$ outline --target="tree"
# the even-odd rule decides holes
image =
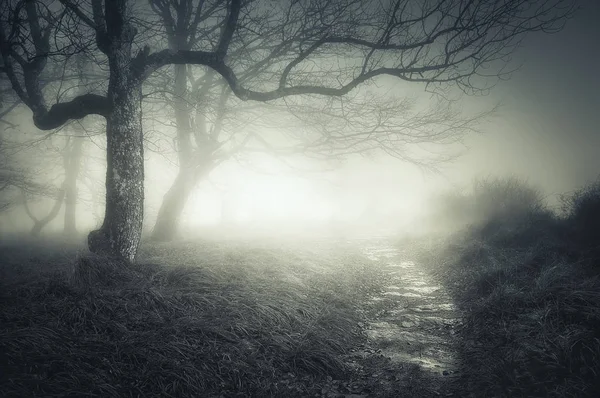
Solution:
[[[214,108],[215,122],[210,130],[204,113],[194,115],[193,109],[190,105],[190,96],[187,89],[187,74],[184,65],[176,65],[174,72],[175,77],[172,93],[172,99],[167,101],[173,108],[177,133],[175,142],[178,164],[178,173],[171,186],[164,196],[152,234],[153,239],[165,241],[173,238],[182,212],[186,202],[193,189],[202,178],[206,176],[226,158],[225,153],[219,150],[223,145],[219,141],[219,137],[225,112],[225,98],[230,94],[225,86],[221,91],[221,99],[216,101]],[[213,73],[208,73],[205,77],[206,81],[195,96],[196,103],[207,99],[213,80]]]
[[[0,101],[0,145],[0,211],[7,210],[11,207],[23,203],[29,216],[31,214],[25,201],[27,195],[56,196],[57,193],[50,184],[43,184],[33,178],[35,173],[22,165],[15,153],[22,149],[21,146],[9,141],[6,137],[14,130],[19,129],[20,126],[11,121],[9,117],[12,113],[17,111],[21,104],[20,100],[11,97],[6,105],[4,101]],[[37,221],[37,218],[33,217],[32,220]],[[32,234],[37,233],[32,229]],[[51,217],[49,221],[55,217]]]
[[[299,95],[341,96],[384,75],[407,81],[427,83],[431,89],[453,84],[468,93],[488,89],[487,77],[503,75],[507,59],[526,34],[535,31],[550,31],[561,28],[565,19],[573,13],[573,0],[480,0],[384,1],[375,3],[356,0],[321,1],[299,0],[275,2],[243,0],[199,2],[197,7],[218,4],[226,5],[210,19],[198,22],[210,27],[200,41],[202,50],[172,49],[152,51],[157,45],[149,16],[135,17],[134,3],[126,0],[92,0],[89,7],[73,0],[62,0],[58,3],[28,0],[3,2],[0,23],[0,51],[3,62],[2,68],[20,99],[32,110],[34,123],[42,130],[54,129],[72,119],[80,119],[92,113],[106,118],[107,151],[106,206],[104,221],[100,229],[90,233],[88,240],[90,249],[134,261],[140,240],[143,219],[144,179],[142,119],[142,83],[154,72],[167,65],[202,64],[220,75],[240,100],[268,101]],[[40,84],[47,64],[75,51],[90,51],[91,46],[83,39],[94,37],[94,46],[107,58],[109,77],[105,95],[86,93],[48,107]],[[250,55],[262,69],[250,80],[241,80],[247,66],[228,57],[230,51],[269,36],[270,46],[252,48]],[[254,81],[269,82],[259,86]]]
[[[38,236],[46,225],[56,218],[64,201],[65,195],[64,185],[59,188],[59,189],[56,195],[55,201],[52,207],[46,216],[40,219],[35,216],[29,206],[27,199],[26,193],[22,190],[22,201],[25,211],[28,216],[34,223],[34,224],[30,232],[31,236]]]
[[[62,157],[65,176],[62,184],[56,193],[54,193],[55,199],[54,204],[46,216],[41,219],[37,218],[28,204],[26,191],[22,190],[22,201],[25,211],[28,216],[34,223],[31,231],[31,235],[35,236],[39,235],[44,227],[57,217],[61,208],[64,203],[64,225],[63,232],[66,237],[73,237],[77,234],[76,225],[76,210],[78,199],[77,186],[77,182],[83,150],[84,137],[78,136],[73,137],[67,137],[66,144],[63,150]],[[48,197],[48,194],[43,195]]]
[[[76,210],[78,199],[77,181],[81,167],[85,138],[82,134],[83,125],[74,122],[42,136],[26,140],[10,141],[5,138],[8,134],[7,129],[23,131],[31,128],[21,124],[16,124],[22,110],[21,101],[13,99],[0,113],[0,121],[5,127],[0,140],[0,151],[2,158],[0,165],[0,179],[3,183],[0,187],[4,197],[0,205],[0,210],[15,204],[22,204],[26,214],[34,223],[30,233],[35,236],[39,235],[44,227],[56,218],[64,204],[64,235],[72,238],[76,233]],[[44,217],[38,218],[35,213],[40,213],[29,206],[32,199],[50,198],[55,203]],[[56,164],[58,159],[62,160],[62,170],[64,177],[59,186],[48,181],[50,175],[55,174],[52,165]],[[18,138],[15,134],[11,136]]]
[[[64,204],[65,208],[64,234],[73,237],[75,224],[77,197],[77,178],[83,150],[83,137],[67,135],[65,138],[53,132],[43,136],[21,142],[8,142],[0,146],[5,161],[0,166],[5,183],[4,188],[11,193],[19,193],[13,201],[14,204],[22,204],[26,214],[34,223],[30,233],[34,236],[39,235],[45,227],[57,217]],[[36,213],[40,213],[29,206],[32,200],[51,199],[54,203],[46,215],[39,219]],[[60,158],[63,167],[53,167]],[[64,173],[64,177],[60,175],[53,177],[58,172]],[[24,126],[16,126],[21,130]],[[58,184],[51,180],[59,180]]]
[[[84,137],[78,136],[73,137],[69,137],[68,145],[65,149],[65,154],[63,159],[65,171],[65,178],[64,187],[65,193],[64,202],[65,206],[64,225],[64,234],[68,237],[73,237],[77,234],[76,221],[76,212],[78,197],[77,181],[81,167],[81,160],[83,153]]]
[[[13,206],[22,202],[18,195],[14,195],[14,192],[24,192],[29,193],[33,192],[48,191],[47,187],[39,184],[35,182],[24,168],[18,167],[6,149],[6,143],[0,134],[0,211],[8,209]]]

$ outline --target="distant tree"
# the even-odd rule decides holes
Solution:
[[[48,187],[38,183],[33,179],[30,172],[24,167],[22,167],[13,155],[10,145],[6,140],[6,136],[13,132],[9,130],[16,130],[19,126],[10,121],[8,116],[17,109],[21,103],[17,98],[7,98],[4,95],[0,103],[0,211],[6,210],[13,206],[21,204],[21,193],[43,192],[48,193]]]
[[[212,18],[198,22],[210,28],[202,32],[201,50],[151,50],[159,45],[151,16],[134,9],[136,2],[121,0],[92,0],[90,5],[68,0],[55,2],[9,0],[0,5],[0,51],[3,61],[2,68],[18,96],[33,112],[34,123],[42,130],[54,129],[73,119],[79,119],[91,114],[102,115],[107,121],[106,211],[103,226],[89,234],[89,249],[134,261],[142,232],[144,191],[144,168],[142,122],[142,84],[154,71],[171,64],[204,65],[221,75],[240,100],[270,101],[297,95],[341,96],[385,74],[408,82],[423,82],[433,88],[452,84],[469,93],[488,88],[488,76],[501,76],[508,57],[527,32],[557,30],[573,10],[573,0],[479,0],[394,1],[368,2],[356,0],[263,2],[247,0],[200,2],[196,6],[226,5]],[[40,84],[47,64],[75,51],[92,51],[91,38],[95,46],[107,59],[109,77],[105,95],[86,93],[48,107]],[[240,79],[248,66],[228,57],[229,52],[269,36],[269,47],[249,47],[256,65],[267,65],[255,78],[245,81]]]
[[[27,171],[14,162],[7,152],[5,142],[0,137],[0,211],[5,210],[13,206],[21,203],[20,195],[14,193],[23,191],[28,192],[39,191],[42,187],[35,183]]]
[[[44,227],[56,218],[64,204],[64,234],[71,237],[76,234],[76,209],[78,200],[77,181],[79,175],[84,148],[85,137],[81,123],[70,123],[61,128],[40,137],[35,136],[29,140],[10,143],[11,151],[17,153],[22,152],[26,154],[19,159],[15,158],[6,150],[2,151],[3,158],[4,184],[1,190],[17,191],[18,195],[12,195],[12,204],[22,204],[28,217],[35,223],[31,230],[31,235],[38,235]],[[18,98],[13,98],[11,103],[0,110],[0,121],[4,124],[3,129],[24,130],[23,126],[15,124],[7,120],[13,113],[17,114],[10,120],[18,120],[21,102]],[[30,207],[31,200],[44,199],[53,199],[54,204],[46,216],[39,218],[35,215],[36,211]],[[59,160],[61,161],[64,178],[59,188],[54,187],[52,183],[41,183],[42,178],[48,179]],[[83,59],[79,57],[77,61],[80,90],[85,82]],[[34,163],[43,163],[42,167],[35,167]]]
[[[44,227],[57,217],[64,200],[65,194],[65,190],[63,185],[58,191],[53,205],[51,209],[45,217],[39,218],[35,216],[30,207],[27,200],[27,196],[25,192],[22,192],[22,202],[26,213],[29,217],[34,223],[34,224],[30,232],[31,236],[38,236],[41,232]]]
[[[77,234],[76,220],[78,197],[77,181],[79,176],[84,147],[85,137],[80,136],[68,137],[68,143],[63,158],[65,174],[64,188],[65,194],[64,202],[65,206],[64,223],[64,232],[65,236],[72,237]]]
[[[26,213],[34,223],[30,233],[33,235],[38,235],[44,227],[56,217],[62,205],[64,198],[64,190],[61,188],[57,190],[53,187],[51,183],[41,183],[30,166],[22,164],[13,154],[16,149],[29,149],[29,153],[33,153],[32,149],[6,142],[3,138],[0,142],[0,210],[5,210],[12,206],[19,205],[23,205]],[[28,198],[32,197],[39,198],[56,198],[55,203],[48,215],[40,219],[36,217],[29,205]]]

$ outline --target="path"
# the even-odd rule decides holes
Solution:
[[[374,374],[385,380],[380,380],[379,385],[386,389],[388,394],[392,391],[401,391],[403,396],[450,396],[447,389],[450,380],[458,375],[457,361],[453,347],[455,330],[461,321],[449,295],[442,286],[434,282],[432,277],[411,260],[408,254],[394,247],[393,243],[385,238],[375,239],[371,238],[358,242],[367,256],[380,264],[389,275],[384,292],[372,300],[373,313],[371,322],[367,325],[368,344],[364,349],[357,352],[354,356],[361,356],[364,360],[375,355],[382,357],[397,369],[401,368],[408,371],[412,363],[413,373],[417,372],[421,385],[424,381],[427,386],[419,386],[419,392],[406,391],[406,381],[393,375],[383,376]],[[379,396],[377,390],[364,396]]]

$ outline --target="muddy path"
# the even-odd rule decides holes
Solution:
[[[360,368],[369,384],[359,396],[367,397],[404,396],[416,397],[441,396],[451,396],[451,381],[459,376],[455,347],[457,327],[460,327],[461,318],[448,293],[420,266],[411,260],[409,252],[395,247],[392,241],[382,238],[364,240],[356,243],[370,259],[388,275],[383,292],[372,299],[368,306],[366,317],[369,321],[364,325],[368,337],[367,344],[354,352],[348,361]]]

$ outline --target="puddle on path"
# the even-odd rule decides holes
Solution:
[[[373,305],[384,310],[371,322],[367,332],[370,344],[396,364],[418,364],[422,370],[440,378],[451,377],[456,371],[456,360],[452,342],[454,338],[454,327],[460,323],[459,315],[450,297],[442,286],[437,285],[415,262],[401,258],[401,251],[394,249],[392,244],[383,240],[365,246],[364,251],[367,256],[375,261],[379,261],[390,276],[386,290],[379,296],[373,298]]]

